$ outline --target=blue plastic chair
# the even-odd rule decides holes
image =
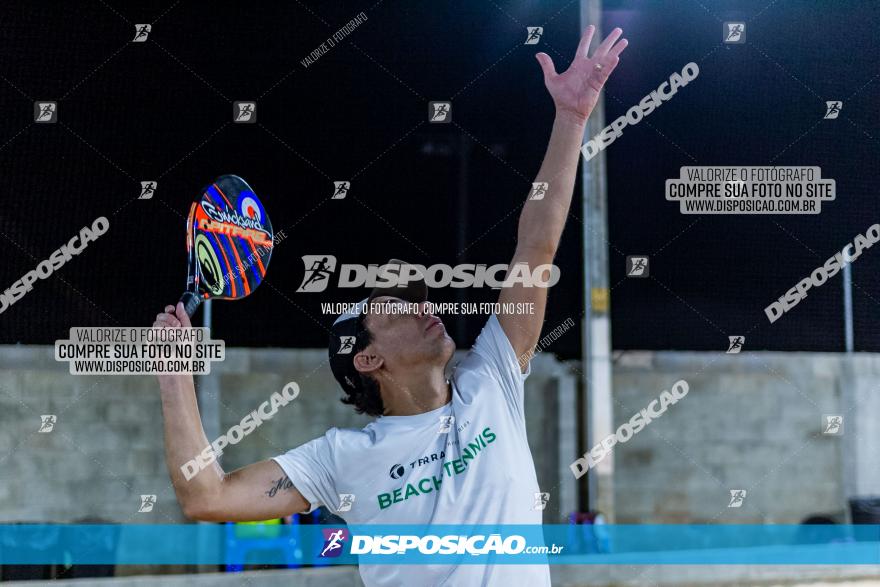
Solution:
[[[239,524],[231,522],[225,523],[226,556],[228,561],[245,561],[240,564],[225,564],[226,572],[241,572],[249,554],[258,552],[277,551],[282,553],[285,568],[302,568],[303,554],[300,527],[300,514],[294,514],[290,525],[260,523],[252,524]],[[310,515],[314,524],[317,520],[316,511]],[[258,562],[253,564],[262,564]]]

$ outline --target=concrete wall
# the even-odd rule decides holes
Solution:
[[[55,363],[51,347],[0,346],[0,350],[0,498],[0,522],[73,522],[90,517],[117,523],[177,523],[183,521],[164,464],[161,405],[154,377],[128,376],[89,377],[68,375],[67,364]],[[370,420],[339,402],[342,393],[326,365],[326,350],[228,349],[226,362],[214,364],[209,381],[196,383],[200,393],[219,394],[216,413],[220,424],[211,427],[224,432],[290,381],[298,382],[301,396],[280,410],[278,414],[224,454],[223,465],[227,471],[279,454],[323,434],[331,426],[360,428]],[[541,487],[553,493],[544,520],[558,524],[562,515],[575,508],[574,486],[569,480],[568,463],[577,456],[574,435],[576,378],[549,354],[539,354],[533,361],[533,373],[527,383],[528,428]],[[155,494],[158,500],[151,513],[138,513],[142,494]],[[38,433],[42,413],[58,416],[52,433]],[[567,432],[560,435],[560,422]]]
[[[667,352],[659,353],[617,353],[614,371],[615,426],[622,424],[680,378],[690,382],[690,393],[631,440],[615,449],[615,506],[617,523],[709,523],[798,523],[810,514],[827,513],[845,521],[847,495],[880,495],[880,425],[878,421],[880,356],[861,354],[850,361],[840,354],[784,353],[750,353],[736,354]],[[828,414],[844,415],[843,436],[822,435],[822,416]],[[731,489],[746,489],[746,498],[740,508],[728,508]]]
[[[621,425],[681,377],[690,383],[690,394],[614,452],[616,519],[617,523],[732,522],[798,523],[809,514],[828,513],[843,517],[846,494],[880,494],[880,390],[880,356],[858,356],[849,368],[840,354],[746,353],[740,355],[665,352],[617,354],[614,369],[614,426]],[[152,377],[85,377],[68,375],[67,365],[54,362],[52,347],[0,346],[0,521],[72,522],[88,517],[120,523],[175,523],[182,520],[164,466],[161,413],[156,382]],[[291,380],[300,384],[301,396],[223,456],[227,471],[278,454],[322,434],[329,426],[360,427],[368,420],[337,401],[341,394],[325,364],[325,352],[316,350],[230,349],[225,364],[214,364],[213,387],[219,394],[219,430],[226,430]],[[555,524],[575,508],[575,495],[587,477],[575,482],[567,466],[578,456],[576,431],[578,370],[545,353],[536,356],[526,392],[529,435],[542,489],[552,494],[544,520]],[[821,435],[822,414],[845,414],[843,437]],[[158,501],[152,513],[137,513],[141,494],[156,494]],[[56,414],[57,420],[53,433],[39,434],[40,414]],[[727,508],[731,488],[747,490],[742,508]]]

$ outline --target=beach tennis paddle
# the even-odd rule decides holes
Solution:
[[[274,233],[266,211],[256,194],[242,178],[234,175],[222,175],[203,190],[201,197],[192,203],[188,217],[186,243],[188,259],[188,270],[186,290],[181,299],[187,314],[191,317],[203,300],[211,299],[237,300],[250,295],[264,279],[272,253]]]

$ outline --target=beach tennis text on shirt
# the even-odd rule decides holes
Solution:
[[[495,433],[491,431],[490,427],[486,427],[462,450],[460,458],[444,462],[439,476],[435,475],[425,477],[414,483],[408,483],[403,487],[395,489],[390,493],[382,493],[377,496],[379,507],[383,510],[395,504],[403,502],[410,498],[430,493],[439,490],[444,477],[452,477],[466,472],[470,461],[476,459],[482,451],[495,441],[497,437]]]

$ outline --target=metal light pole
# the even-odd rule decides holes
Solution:
[[[848,355],[854,352],[853,308],[852,303],[852,285],[851,264],[848,260],[845,250],[843,252],[844,257],[843,274],[844,321],[845,331],[845,348]]]
[[[842,273],[845,346],[845,352],[842,368],[842,381],[840,397],[840,413],[851,413],[849,408],[857,403],[857,395],[853,361],[854,341],[852,291],[852,263],[844,247]],[[844,498],[848,501],[859,496],[858,445],[854,431],[858,424],[858,417],[850,418],[848,435],[844,435],[841,457]],[[849,508],[846,508],[846,516],[849,517]],[[823,418],[822,426],[826,425]]]
[[[607,192],[605,158],[603,151],[582,164],[583,195],[582,202],[583,221],[584,295],[585,316],[582,325],[582,361],[585,389],[585,412],[582,420],[586,430],[584,452],[612,432],[613,418],[611,370],[610,310],[607,238]],[[595,468],[588,472],[588,493],[586,503],[588,509],[601,511],[609,521],[614,521],[613,483],[614,453],[607,455]],[[601,26],[602,0],[580,0],[580,32],[592,23],[596,27],[594,41],[602,40]],[[585,137],[595,136],[605,125],[603,97],[601,96],[587,123]]]

